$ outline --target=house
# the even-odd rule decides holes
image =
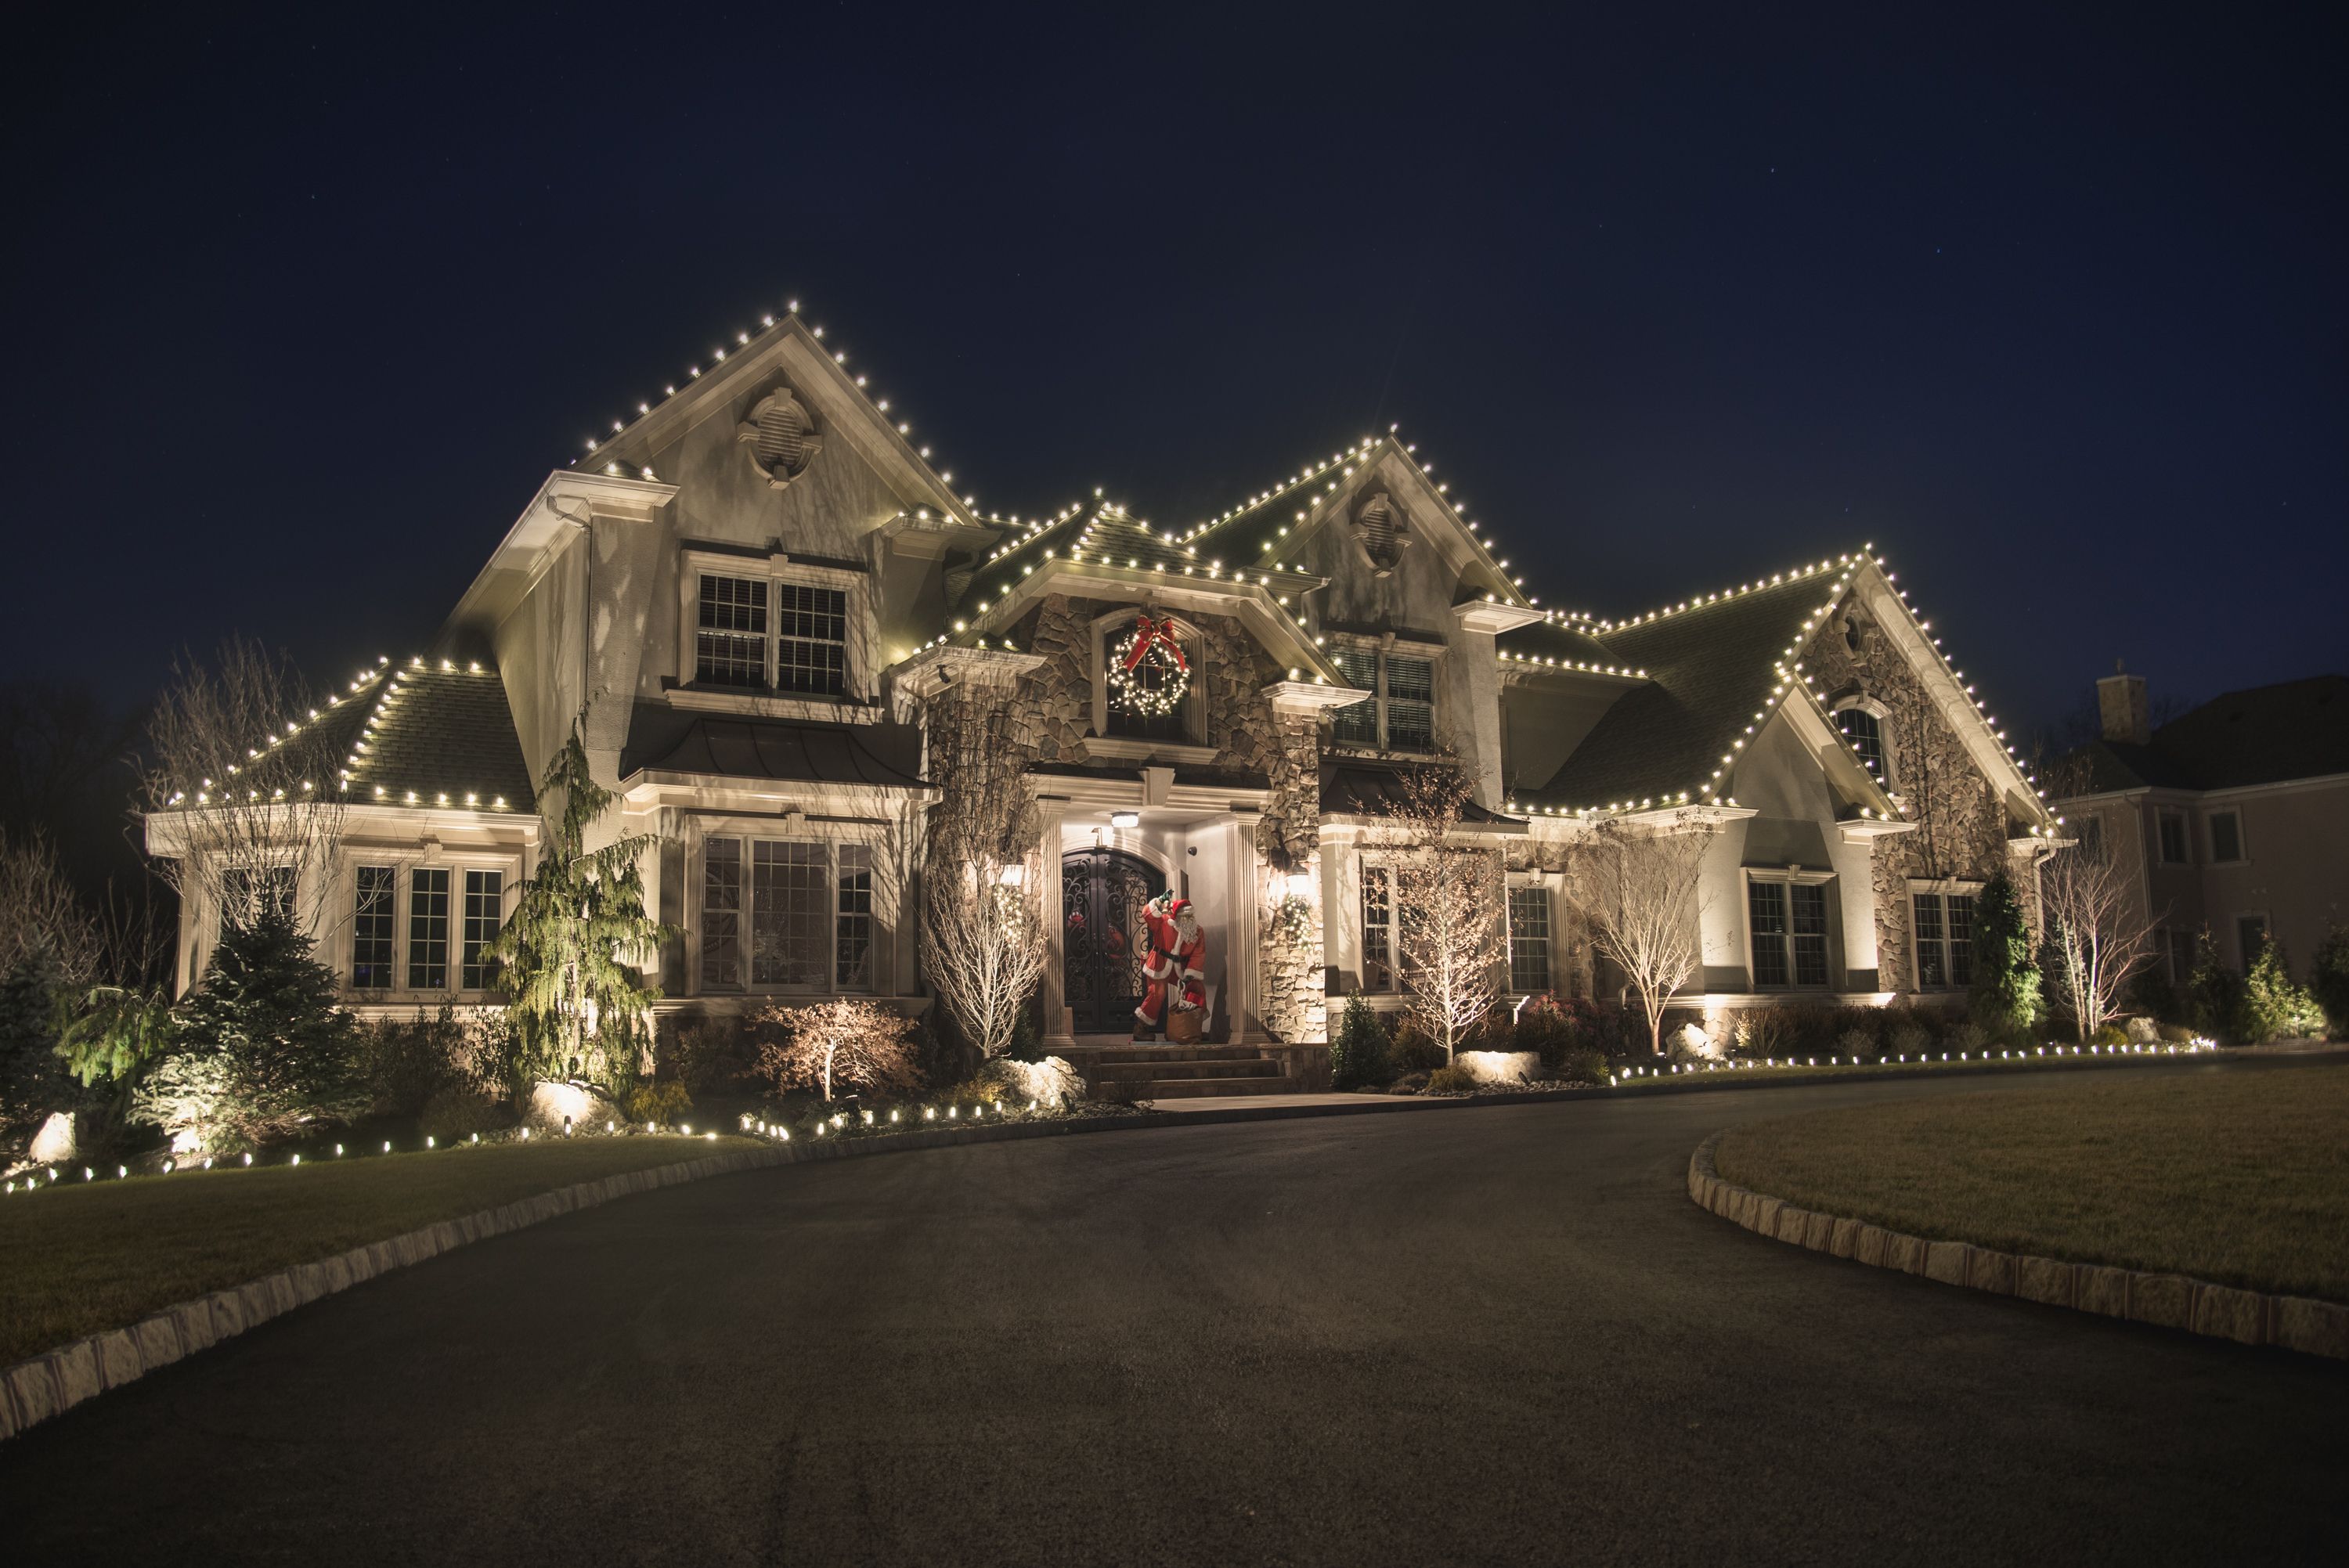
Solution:
[[[2145,678],[2118,671],[2096,682],[2101,735],[2055,769],[2066,820],[2086,853],[2121,858],[2133,873],[2143,919],[2158,929],[2168,979],[2182,985],[2192,973],[2198,933],[2207,926],[2223,960],[2246,969],[2268,936],[2304,964],[2335,921],[2349,919],[2349,677],[2327,675],[2224,694],[2155,727]]]
[[[548,477],[495,546],[430,650],[359,675],[318,721],[335,736],[347,816],[337,884],[322,899],[321,951],[362,1008],[496,1001],[481,953],[539,851],[529,786],[578,723],[595,773],[624,803],[603,830],[652,835],[645,877],[658,916],[684,934],[658,963],[662,1018],[738,1014],[772,998],[851,992],[926,1006],[915,924],[926,821],[954,803],[931,741],[942,696],[997,706],[1027,794],[1050,954],[1040,1003],[1049,1044],[1093,1055],[1129,1036],[1140,987],[1136,912],[1162,889],[1191,901],[1206,930],[1208,1033],[1250,1087],[1309,1078],[1335,995],[1401,1001],[1388,806],[1400,769],[1455,755],[1475,787],[1464,835],[1506,863],[1510,986],[1520,994],[1609,990],[1560,884],[1573,841],[1606,816],[1647,816],[1707,837],[1701,982],[1683,1000],[1711,1016],[1812,999],[1877,1004],[1965,989],[1974,891],[1999,870],[2028,872],[2055,831],[2044,799],[1882,561],[1865,546],[1621,617],[1545,605],[1449,483],[1393,430],[1316,454],[1214,516],[1170,521],[1098,492],[1031,515],[979,509],[823,333],[792,312],[744,334]],[[184,915],[180,978],[194,978],[212,916]],[[172,841],[167,813],[149,823],[159,851]]]

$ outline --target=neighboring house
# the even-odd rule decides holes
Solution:
[[[2154,727],[2144,677],[2120,672],[2096,682],[2102,735],[2058,767],[2067,832],[2080,838],[2083,852],[2120,857],[2135,871],[2145,916],[2158,927],[2167,977],[2180,985],[2191,975],[2197,933],[2207,924],[2225,961],[2247,967],[2264,935],[2273,935],[2294,963],[2304,965],[2335,920],[2349,919],[2349,676],[2328,675],[2226,694]]]
[[[1970,977],[1972,895],[1992,873],[2029,869],[2055,830],[2044,801],[1878,559],[1864,549],[1618,619],[1542,608],[1443,479],[1392,433],[1320,454],[1216,517],[1167,524],[1098,495],[1034,517],[978,511],[834,349],[794,314],[740,340],[548,479],[493,550],[429,654],[364,676],[321,722],[347,729],[348,841],[320,947],[357,1004],[386,1009],[494,999],[478,955],[538,852],[528,789],[579,717],[594,771],[623,801],[601,831],[655,834],[645,872],[656,913],[684,934],[658,965],[662,1016],[738,1013],[771,998],[856,993],[924,1006],[914,921],[926,814],[954,794],[925,748],[930,705],[949,687],[1009,706],[1048,875],[1040,893],[1054,951],[1040,1000],[1049,1043],[1096,1049],[1128,1033],[1139,993],[1138,906],[1168,887],[1195,903],[1208,934],[1209,1038],[1265,1048],[1324,1041],[1330,995],[1401,996],[1389,805],[1398,772],[1448,749],[1476,785],[1465,837],[1506,859],[1512,990],[1587,994],[1605,985],[1559,886],[1573,842],[1605,814],[1640,814],[1709,835],[1701,977],[1686,1002],[1707,1009],[1961,994]],[[213,915],[184,914],[181,981],[197,973]],[[1145,616],[1154,645],[1130,671],[1124,654]],[[159,851],[172,838],[165,812],[149,822]],[[1311,909],[1297,942],[1291,899]]]

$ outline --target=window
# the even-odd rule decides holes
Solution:
[[[353,931],[352,988],[358,990],[387,990],[393,986],[395,896],[396,878],[392,866],[361,866],[357,868]]]
[[[408,984],[410,989],[435,990],[446,988],[449,928],[450,872],[441,868],[419,868],[410,872],[410,927],[409,936]]]
[[[2187,820],[2184,813],[2166,811],[2160,814],[2158,824],[2160,856],[2164,864],[2182,865],[2189,862],[2188,842]]]
[[[740,945],[742,901],[741,842],[734,839],[710,839],[705,846],[701,943],[702,985],[705,990],[740,990],[742,985]]]
[[[697,683],[756,690],[766,686],[767,585],[764,580],[705,574],[700,577],[695,666]]]
[[[2212,813],[2209,819],[2212,862],[2217,863],[2237,862],[2244,859],[2240,816],[2235,810]]]
[[[1881,722],[1878,716],[1866,708],[1852,707],[1838,710],[1835,716],[1837,726],[1863,763],[1880,783],[1888,779]]]
[[[1549,895],[1544,887],[1530,885],[1509,888],[1508,897],[1511,991],[1523,995],[1551,991],[1551,941]]]
[[[2248,914],[2238,917],[2238,939],[2241,966],[2247,973],[2268,942],[2268,923],[2265,914]]]
[[[2182,985],[2190,982],[2198,957],[2196,934],[2189,931],[2170,930],[2167,934],[2169,978],[2173,984]]]
[[[1395,976],[1390,872],[1384,866],[1365,866],[1362,870],[1362,989],[1367,992],[1388,993],[1395,989]]]
[[[1115,736],[1181,742],[1186,737],[1188,696],[1162,712],[1140,711],[1123,699],[1118,686],[1106,683],[1106,672],[1123,664],[1137,629],[1133,617],[1123,615],[1111,621],[1102,633],[1102,668],[1104,673],[1105,733]],[[1154,643],[1154,655],[1140,659],[1123,676],[1137,698],[1160,698],[1178,677],[1168,666],[1164,649]],[[1197,663],[1195,641],[1178,627],[1174,633],[1195,684]]]
[[[831,697],[846,694],[849,597],[845,589],[802,582],[700,573],[696,604],[693,678],[697,684],[733,689]]]
[[[1332,738],[1337,743],[1402,751],[1428,751],[1434,747],[1434,663],[1429,658],[1380,653],[1369,649],[1340,647],[1333,659],[1348,684],[1373,694],[1361,701],[1332,712]]]
[[[1754,964],[1753,984],[1756,989],[1823,988],[1829,985],[1827,885],[1824,882],[1755,877],[1749,882],[1749,909]]]
[[[874,929],[874,872],[871,851],[864,845],[712,837],[703,846],[700,921],[700,984],[705,992],[769,989],[823,992],[878,989],[879,968]]]
[[[495,986],[499,969],[494,960],[484,957],[484,949],[496,938],[502,923],[502,873],[495,870],[467,869],[464,872],[464,901],[460,967],[461,989],[481,990]]]
[[[1963,989],[1971,982],[1971,944],[1973,895],[1971,891],[1915,892],[1912,895],[1916,944],[1916,972],[1919,989]]]
[[[870,966],[873,917],[873,875],[870,849],[860,845],[842,845],[839,850],[834,949],[835,987],[845,992],[872,989]]]
[[[841,696],[845,689],[847,622],[847,594],[842,590],[792,583],[777,583],[778,632],[777,689],[785,693]]]

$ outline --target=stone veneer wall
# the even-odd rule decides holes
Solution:
[[[1803,654],[1805,671],[1814,676],[1830,707],[1845,696],[1862,696],[1880,704],[1890,717],[1881,725],[1894,792],[1906,802],[1918,831],[1878,839],[1872,857],[1878,931],[1878,985],[1882,990],[1909,991],[1913,985],[1909,884],[1910,878],[1985,879],[2008,866],[2009,821],[1998,796],[1905,659],[1861,606],[1848,601],[1816,631]],[[1845,635],[1847,619],[1857,629],[1859,646],[1855,652]]]
[[[1267,810],[1257,826],[1259,1009],[1268,1030],[1286,1043],[1326,1039],[1326,1011],[1321,977],[1321,915],[1316,901],[1307,942],[1294,944],[1280,934],[1276,918],[1287,872],[1310,870],[1319,841],[1319,727],[1318,715],[1277,714],[1263,690],[1286,676],[1236,619],[1185,611],[1178,616],[1201,633],[1196,671],[1207,744],[1217,750],[1212,768],[1264,777],[1270,786]],[[1057,594],[1047,596],[1014,633],[1018,645],[1046,662],[1020,681],[1015,698],[1035,739],[1029,759],[1066,764],[1084,761],[1082,741],[1092,729],[1094,665],[1100,653],[1091,628],[1097,616],[1126,605]],[[1156,605],[1129,606],[1157,618],[1165,613]]]

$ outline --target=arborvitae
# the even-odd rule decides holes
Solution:
[[[645,981],[638,966],[653,960],[667,930],[647,913],[640,857],[652,836],[633,834],[590,851],[584,846],[587,830],[617,799],[594,780],[576,723],[569,740],[550,762],[539,785],[535,805],[550,833],[535,875],[525,881],[513,914],[491,948],[521,1044],[521,1074],[531,1078],[591,1074],[620,1092],[635,1078],[639,1050],[649,1038],[650,1006],[661,992]]]
[[[1349,996],[1340,1016],[1340,1026],[1331,1042],[1332,1087],[1341,1089],[1382,1086],[1392,1077],[1387,1035],[1378,1014],[1358,992]]]
[[[2002,1038],[2019,1042],[2036,1027],[2042,1017],[2041,975],[2035,960],[2031,932],[2011,879],[2002,872],[1992,875],[1974,898],[1971,936],[1973,971],[1972,1008],[1977,1023]]]

